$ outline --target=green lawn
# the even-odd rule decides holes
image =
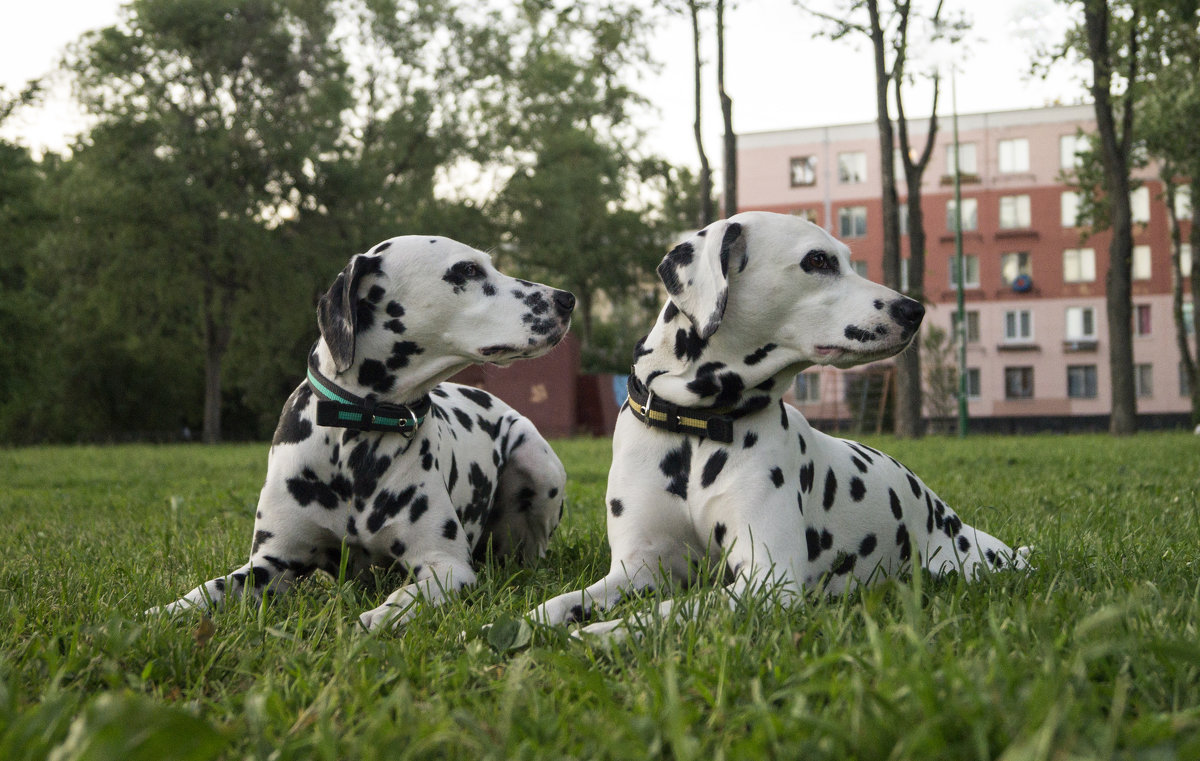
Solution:
[[[733,612],[714,609],[693,623],[654,626],[636,641],[613,647],[570,641],[558,630],[536,630],[530,646],[499,650],[476,633],[484,623],[510,620],[539,601],[599,578],[607,567],[602,504],[610,445],[604,439],[556,442],[570,476],[568,514],[547,558],[537,568],[485,567],[477,590],[421,617],[402,634],[367,636],[356,629],[357,614],[379,604],[396,578],[366,588],[313,577],[276,605],[227,609],[206,626],[198,617],[141,619],[139,613],[245,561],[256,495],[265,474],[266,445],[0,449],[0,759],[260,758],[281,759],[521,758],[1046,759],[1200,759],[1200,436],[1155,433],[1120,441],[1096,436],[866,441],[907,463],[969,522],[1012,543],[1036,545],[1035,573],[996,576],[974,585],[922,576],[786,612],[755,599]]]

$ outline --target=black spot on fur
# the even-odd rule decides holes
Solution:
[[[458,480],[458,470],[455,456],[452,451],[451,456],[451,461],[446,483],[448,493],[452,492]]]
[[[405,507],[410,503],[416,492],[416,485],[410,485],[398,493],[393,493],[387,490],[380,490],[375,496],[372,506],[372,510],[367,519],[367,529],[372,533],[377,533],[388,520],[395,517]]]
[[[787,409],[781,399],[779,403],[781,418],[781,426],[784,430],[788,430],[790,426]]]
[[[613,517],[620,517],[623,513],[625,509],[623,503],[620,499],[614,498],[609,503],[611,513]]]
[[[875,534],[867,534],[861,542],[858,551],[860,556],[865,557],[871,554],[875,549],[877,545],[877,540]]]
[[[452,411],[455,417],[458,421],[461,427],[467,431],[472,431],[474,427],[474,423],[470,415],[463,410],[455,407]]]
[[[806,529],[805,534],[808,551],[808,559],[811,563],[820,555],[821,551],[820,534],[813,528],[810,527]]]
[[[903,518],[902,506],[899,498],[893,490],[889,488],[888,492],[889,496],[890,506],[892,513],[897,520],[899,520]]]
[[[663,311],[662,316],[662,321],[668,323],[672,321],[679,313],[678,307],[672,302],[668,300],[668,302]]]
[[[966,553],[971,549],[971,544],[967,537],[963,535],[958,536],[957,545],[960,552]]]
[[[313,432],[313,425],[311,420],[302,419],[302,414],[312,397],[312,389],[305,383],[297,388],[288,400],[273,437],[272,446],[284,444],[300,443],[308,438]]]
[[[850,496],[856,503],[862,500],[866,491],[864,482],[859,477],[853,477],[850,482]]]
[[[691,455],[691,441],[685,438],[681,447],[671,450],[664,456],[659,465],[661,471],[668,479],[666,491],[683,499],[687,499],[687,484]]]
[[[743,443],[743,448],[750,448],[754,446],[758,439],[757,434],[752,431],[746,433]]]
[[[468,387],[463,387],[459,389],[459,393],[476,404],[485,409],[491,409],[493,402],[493,396],[484,390]]]
[[[902,561],[906,561],[910,559],[911,555],[911,544],[909,534],[906,526],[902,523],[897,527],[896,539],[896,543],[899,548],[899,555]]]
[[[446,539],[452,541],[457,538],[458,526],[457,522],[452,519],[447,519],[443,525],[442,536]]]
[[[333,510],[343,501],[351,497],[351,486],[349,480],[340,474],[335,474],[329,483],[322,482],[311,469],[305,468],[299,476],[287,479],[286,484],[288,490],[292,497],[303,507],[315,502],[325,509]]]
[[[853,571],[857,560],[857,555],[840,551],[836,556],[831,569],[836,575],[845,575]]]
[[[394,370],[400,369],[409,366],[411,357],[421,354],[425,351],[413,341],[394,342],[391,353],[387,361],[387,368]]]
[[[719,449],[712,454],[706,462],[702,472],[701,483],[702,488],[706,488],[712,485],[726,464],[728,457],[727,451],[723,449]]]
[[[921,497],[921,491],[919,483],[915,477],[911,473],[906,476],[914,497],[919,498]]]
[[[679,295],[683,290],[683,284],[679,276],[678,269],[690,265],[694,258],[694,248],[689,242],[683,242],[670,251],[659,265],[657,271],[668,293],[672,295]]]
[[[426,495],[421,495],[412,502],[410,509],[410,522],[414,523],[428,510],[428,500]]]
[[[713,535],[715,543],[719,546],[723,546],[723,540],[727,530],[725,524],[718,522],[714,524]]]
[[[778,346],[773,343],[769,343],[757,349],[751,354],[746,356],[743,361],[747,365],[753,366],[765,359],[768,354]]]
[[[851,456],[851,462],[856,468],[859,472],[863,473],[867,472],[867,465],[861,460],[855,456]]]
[[[252,555],[257,553],[261,545],[271,539],[274,535],[273,533],[265,530],[257,530],[254,534],[251,553]]]
[[[806,494],[811,492],[815,479],[815,465],[813,461],[811,461],[800,467],[800,490]]]
[[[807,447],[805,438],[802,434],[798,433],[797,435],[798,441],[800,448],[801,454],[805,454]]]
[[[386,241],[377,245],[371,252],[373,254],[378,254],[390,247],[392,241]]]
[[[782,470],[778,466],[771,468],[770,475],[772,482],[777,489],[782,486],[785,479]]]
[[[407,552],[407,548],[404,542],[398,540],[394,540],[388,549],[394,558],[400,558]]]
[[[844,335],[846,339],[853,341],[865,343],[873,341],[876,337],[869,331],[865,330],[853,325],[847,325],[844,330]]]
[[[377,393],[385,393],[391,390],[394,384],[394,378],[388,373],[387,369],[383,363],[374,359],[367,359],[360,364],[357,381],[361,385],[371,389]]]
[[[675,349],[676,358],[680,359],[697,360],[701,355],[707,343],[694,328],[681,329],[676,332]]]
[[[836,499],[837,487],[837,482],[836,475],[831,467],[827,472],[824,489],[823,506],[827,511],[831,509]]]

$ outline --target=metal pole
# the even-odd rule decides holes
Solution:
[[[962,237],[962,214],[960,151],[956,94],[955,70],[952,64],[951,73],[954,155],[955,243],[957,318],[957,337],[959,344],[958,435],[961,439],[967,435],[968,423],[967,384],[967,365],[966,354],[967,332],[964,297],[964,259]]]

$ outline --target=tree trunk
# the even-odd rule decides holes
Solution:
[[[888,105],[888,92],[891,76],[886,67],[886,43],[880,21],[878,0],[866,0],[870,19],[870,36],[874,52],[877,113],[880,152],[883,226],[883,270],[884,284],[899,291],[900,267],[898,201],[895,185],[894,133]],[[902,405],[899,389],[895,401],[895,434],[904,437],[916,436],[920,427],[919,388],[917,393],[918,406],[915,420],[911,414],[911,379],[908,375],[915,361],[917,370],[916,381],[919,387],[919,355],[914,349],[912,357],[897,357],[898,374],[904,374],[909,396]]]
[[[207,444],[219,443],[222,437],[221,424],[222,375],[223,358],[230,341],[231,331],[229,324],[229,295],[224,293],[219,294],[212,273],[205,273],[205,281],[203,285],[204,353],[204,369],[205,381],[202,441]]]
[[[718,46],[717,65],[718,88],[724,125],[724,193],[723,210],[726,218],[736,214],[738,206],[737,193],[737,141],[732,124],[732,100],[725,90],[724,73],[724,0],[716,0],[716,11],[717,41]]]
[[[1106,286],[1111,392],[1110,434],[1129,435],[1137,431],[1132,332],[1132,229],[1129,165],[1133,120],[1132,93],[1125,93],[1126,105],[1122,114],[1122,128],[1119,135],[1111,94],[1112,62],[1109,41],[1109,10],[1104,0],[1089,0],[1083,7],[1089,54],[1093,75],[1092,89],[1104,174],[1104,185],[1111,204],[1112,230]],[[1131,25],[1129,58],[1135,63],[1137,55],[1136,19]],[[1130,88],[1137,77],[1126,75]]]
[[[698,8],[696,0],[689,0],[688,5],[692,23],[694,55],[694,90],[695,110],[694,135],[698,152],[700,165],[699,183],[700,205],[698,227],[702,228],[714,221],[714,214],[711,183],[711,169],[703,143],[701,127],[702,100],[701,81],[701,40]]]

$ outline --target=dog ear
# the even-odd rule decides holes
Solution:
[[[331,353],[337,373],[343,372],[352,365],[354,357],[358,307],[358,289],[362,276],[380,271],[379,256],[355,255],[339,275],[325,294],[319,299],[317,313],[319,330]]]
[[[658,266],[657,271],[674,305],[690,319],[700,337],[707,340],[718,329],[726,307],[730,267],[740,270],[745,259],[746,245],[741,223],[721,220],[696,233],[670,251]]]

